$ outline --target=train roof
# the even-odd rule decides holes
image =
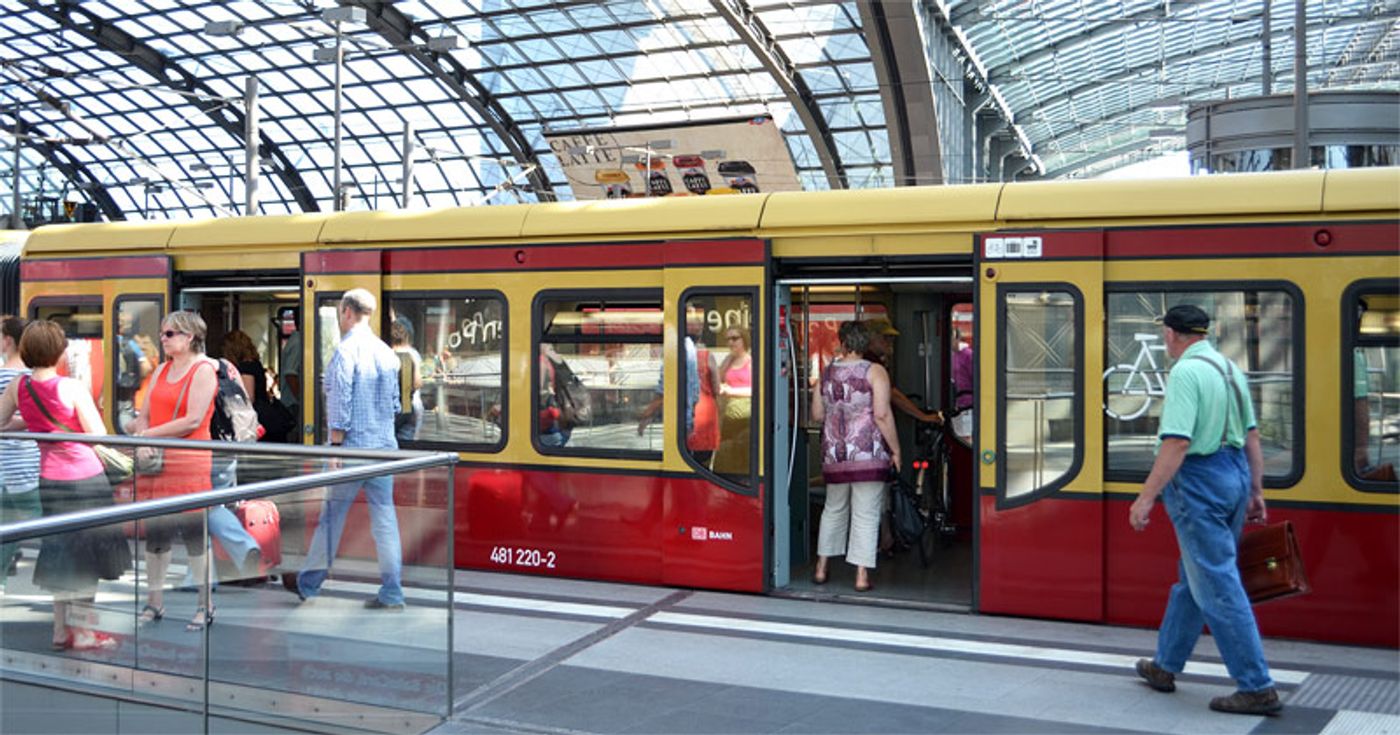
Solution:
[[[1027,224],[1101,220],[1116,221],[1372,212],[1388,217],[1400,212],[1400,167],[1204,176],[1178,179],[1061,181],[703,197],[679,197],[457,208],[420,211],[369,211],[151,222],[129,222],[46,226],[32,232],[25,246],[26,256],[220,248],[336,246],[376,243],[388,244],[445,241],[462,244],[525,240],[727,236],[800,234],[803,230],[894,231],[918,228],[982,231]]]

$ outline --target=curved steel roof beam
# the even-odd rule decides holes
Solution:
[[[886,3],[881,0],[869,0],[858,4],[862,27],[880,88],[888,91],[881,98],[884,109],[896,185],[943,184],[943,178],[939,130],[928,61],[913,5],[909,3]]]
[[[175,91],[220,97],[194,75],[170,61],[160,52],[100,17],[72,2],[48,5],[32,0],[20,0],[26,7],[42,14],[66,29],[77,33],[103,49],[125,59],[163,84]],[[276,172],[296,202],[306,211],[319,211],[319,207],[294,165],[265,133],[260,133],[259,155],[277,160]],[[233,137],[246,145],[244,130],[245,111],[211,100],[191,97],[187,100]]]
[[[796,68],[745,0],[711,0],[711,4],[772,76],[798,115],[813,145],[831,189],[845,189],[848,185],[846,174],[840,159],[835,140],[819,105]]]
[[[1044,59],[1053,57],[1057,53],[1070,47],[1091,46],[1107,38],[1112,38],[1121,33],[1120,26],[1162,19],[1163,9],[1159,4],[1119,18],[1085,19],[1086,24],[1091,24],[1089,32],[1059,38],[1039,49],[1008,59],[1007,63],[989,66],[988,77],[994,84],[1015,80],[1004,71],[1013,67],[1028,67]],[[1233,22],[1242,23],[1257,20],[1262,17],[1262,10],[1236,18],[1220,19],[1220,23]],[[1173,8],[1204,4],[1215,0],[1172,0]]]
[[[86,192],[89,199],[95,202],[109,221],[122,221],[126,219],[124,211],[119,207],[106,189],[84,164],[80,162],[62,147],[43,139],[34,132],[32,125],[17,116],[14,111],[6,109],[0,112],[12,118],[18,127],[18,133],[22,136],[35,136],[17,138],[13,144],[21,147],[26,143],[59,171],[78,188]],[[11,125],[9,129],[13,130],[15,126]]]
[[[384,0],[341,0],[341,4],[363,7],[369,15],[369,27],[391,44],[401,47],[401,52],[430,73],[455,93],[500,139],[508,152],[523,167],[534,166],[528,175],[533,191],[541,201],[555,198],[553,188],[537,154],[517,124],[492,93],[480,84],[475,77],[449,53],[428,51],[415,45],[428,39],[428,33],[410,18]]]
[[[1159,68],[1158,63],[1150,66],[1137,66],[1103,78],[1082,81],[1063,91],[1040,100],[1034,105],[1029,105],[1019,111],[1024,113],[1037,108],[1046,108],[1082,94],[1087,90],[1094,90],[1118,82],[1129,80],[1148,71],[1154,71]],[[1161,61],[1167,65],[1189,59],[1201,59],[1208,55],[1238,47],[1238,42],[1224,41],[1170,55]],[[1330,31],[1386,19],[1393,20],[1400,17],[1400,13],[1386,13],[1365,20],[1334,24],[1326,27]],[[1243,81],[1260,79],[1260,75],[1256,73],[1230,80],[1233,85]],[[1276,72],[1274,78],[1276,85],[1285,76]],[[1324,67],[1314,67],[1309,71],[1320,71]],[[1035,78],[1031,77],[1030,83],[1035,83]],[[1212,88],[1204,85],[1198,89]],[[1179,96],[1184,96],[1189,93],[1184,92]]]

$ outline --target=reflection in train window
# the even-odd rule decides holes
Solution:
[[[1348,481],[1358,489],[1380,492],[1400,492],[1397,472],[1400,462],[1400,322],[1400,295],[1393,283],[1378,283],[1371,281],[1349,290],[1343,300],[1348,334],[1344,335],[1351,345],[1350,360],[1343,360],[1343,465]]]
[[[1066,291],[1037,289],[1033,291],[1008,291],[1003,298],[1003,402],[1001,420],[1005,479],[1003,490],[1005,499],[1016,499],[1050,487],[1068,476],[1078,455],[1079,417],[1075,408],[1079,349],[1079,305],[1075,294]]]
[[[752,348],[752,294],[702,293],[689,294],[684,303],[686,334],[677,362],[682,366],[684,399],[680,403],[684,424],[684,451],[695,464],[741,486],[750,486],[754,476],[754,368]]]
[[[1169,367],[1161,327],[1155,320],[1176,304],[1190,304],[1202,308],[1211,318],[1209,341],[1247,375],[1265,462],[1265,479],[1281,485],[1298,472],[1301,455],[1295,443],[1295,403],[1301,403],[1301,395],[1295,395],[1295,298],[1282,289],[1253,289],[1222,291],[1150,291],[1135,287],[1129,291],[1106,294],[1106,341],[1104,385],[1105,434],[1107,443],[1106,470],[1116,478],[1140,482],[1152,467],[1158,443],[1157,434]]]
[[[503,442],[506,326],[504,298],[498,295],[480,294],[385,294],[389,305],[387,337],[390,344],[417,376],[405,390],[411,393],[410,411],[403,412],[396,423],[400,446],[433,446],[440,445],[486,447],[499,446]]]
[[[125,433],[125,425],[137,417],[148,390],[150,377],[161,360],[158,335],[162,317],[162,298],[152,297],[121,297],[115,302],[116,320],[114,327],[116,349],[113,357],[114,393],[117,411],[114,422],[115,432]]]
[[[573,294],[552,298],[548,293],[537,302],[537,319],[535,367],[536,385],[534,434],[538,448],[545,452],[659,458],[665,437],[659,410],[652,418],[645,415],[655,400],[662,395],[662,307],[659,293],[647,291],[613,291],[584,297]]]
[[[99,410],[105,418],[107,414],[104,398],[105,366],[103,335],[103,307],[97,297],[87,298],[78,297],[62,301],[47,298],[33,302],[31,309],[31,319],[48,319],[58,322],[64,329],[68,339],[68,347],[57,368],[59,374],[72,377],[87,385]]]

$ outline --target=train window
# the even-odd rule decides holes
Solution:
[[[316,368],[313,392],[316,407],[315,422],[315,443],[321,444],[327,441],[324,395],[324,376],[340,339],[338,308],[341,293],[318,293],[317,298],[314,324],[316,344],[314,356]]]
[[[1351,485],[1362,491],[1400,493],[1396,470],[1400,463],[1400,387],[1400,294],[1392,280],[1360,282],[1349,289],[1343,299],[1343,334],[1350,352],[1343,361],[1343,455],[1344,473]]]
[[[1035,495],[1051,491],[1070,479],[1081,456],[1082,434],[1078,395],[1082,318],[1082,300],[1077,292],[1052,286],[1030,290],[1006,290],[1002,298],[1000,394],[1002,398],[999,426],[1003,427],[1000,453],[1004,499],[1011,501],[1024,501]]]
[[[681,370],[680,416],[684,417],[680,444],[690,463],[743,488],[753,487],[755,474],[754,379],[752,316],[753,293],[724,292],[688,292],[683,299],[686,333],[678,360]],[[659,397],[643,415],[659,414]]]
[[[389,326],[384,333],[405,364],[412,365],[414,386],[410,410],[400,414],[396,426],[400,447],[414,446],[455,449],[464,446],[498,448],[503,442],[503,408],[506,404],[504,374],[506,337],[505,298],[498,294],[452,293],[398,293],[387,293]]]
[[[1128,290],[1117,290],[1106,295],[1105,407],[1106,467],[1110,480],[1142,481],[1155,461],[1158,427],[1169,367],[1159,324],[1154,321],[1172,307],[1182,303],[1200,306],[1211,318],[1211,343],[1247,374],[1265,461],[1265,484],[1270,487],[1287,487],[1301,474],[1301,441],[1295,434],[1300,420],[1302,389],[1295,367],[1299,362],[1301,345],[1296,332],[1302,327],[1297,313],[1301,300],[1290,287],[1277,286],[1232,290],[1165,291],[1137,285]]]
[[[535,366],[534,440],[541,452],[659,459],[665,434],[659,416],[644,424],[643,414],[661,390],[663,310],[659,291],[619,291],[579,293],[545,293],[536,299]]]
[[[115,318],[113,329],[116,345],[112,368],[116,409],[114,427],[117,433],[125,433],[125,426],[138,415],[148,390],[150,377],[161,360],[158,333],[162,318],[163,299],[158,296],[119,297],[115,303]]]
[[[106,410],[103,394],[105,382],[105,363],[103,337],[103,307],[98,297],[80,298],[62,300],[46,298],[31,304],[31,319],[51,319],[63,326],[68,339],[68,348],[57,366],[59,374],[75,378],[88,386],[99,410],[106,417]]]

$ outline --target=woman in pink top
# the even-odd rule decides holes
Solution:
[[[748,332],[737,327],[725,329],[725,339],[729,352],[719,366],[721,411],[720,420],[720,441],[714,456],[713,470],[718,473],[740,476],[749,475],[751,434],[750,429],[752,410],[752,358],[750,353]]]
[[[108,635],[67,624],[71,608],[91,605],[99,579],[117,579],[131,566],[132,555],[119,526],[108,526],[43,538],[33,577],[36,584],[54,594],[53,646],[55,650],[109,648],[116,642]],[[107,433],[91,395],[79,381],[58,376],[56,368],[68,345],[63,328],[53,321],[41,320],[31,323],[22,334],[19,346],[21,358],[33,374],[12,382],[0,397],[0,427],[10,423],[17,410],[29,431],[36,433],[70,432],[99,435]],[[40,496],[44,517],[112,505],[113,494],[100,461],[90,446],[78,442],[40,442]]]

